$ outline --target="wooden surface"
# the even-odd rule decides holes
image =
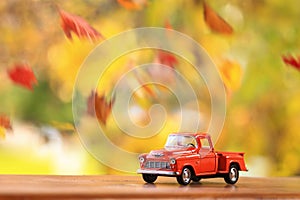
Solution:
[[[188,198],[198,199],[203,198],[212,198],[216,199],[221,198],[238,198],[243,199],[248,198],[252,199],[263,198],[271,199],[278,198],[295,198],[300,199],[300,177],[280,178],[253,178],[241,177],[237,184],[233,186],[225,184],[222,178],[210,179],[204,179],[199,183],[193,183],[187,186],[182,186],[178,185],[175,178],[159,177],[155,184],[145,184],[142,180],[140,176],[115,176],[111,175],[101,176],[73,176],[29,175],[0,175],[0,199],[10,198],[11,199],[59,199],[102,198],[114,198],[118,199],[125,198],[147,198],[151,199],[170,198],[172,199],[177,198],[183,199]]]

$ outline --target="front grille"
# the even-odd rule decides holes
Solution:
[[[145,165],[145,168],[159,168],[166,169],[170,169],[170,165],[169,162],[152,161],[151,161],[147,161]]]

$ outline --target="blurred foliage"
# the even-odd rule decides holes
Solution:
[[[92,159],[79,144],[75,130],[65,129],[52,122],[72,123],[72,91],[77,72],[87,55],[101,40],[95,43],[73,37],[73,41],[67,40],[60,26],[60,17],[56,6],[82,17],[107,38],[126,30],[138,27],[164,27],[166,20],[175,29],[188,35],[203,45],[220,70],[227,89],[228,98],[227,117],[223,132],[217,143],[217,149],[244,151],[251,175],[300,175],[300,148],[299,144],[300,120],[300,71],[285,66],[281,59],[281,55],[286,53],[299,54],[300,39],[298,22],[300,17],[297,0],[243,0],[215,0],[207,1],[233,28],[234,32],[230,35],[223,35],[211,31],[204,21],[202,0],[185,1],[181,0],[150,0],[140,9],[127,9],[113,0],[66,1],[44,0],[8,0],[0,2],[0,108],[0,112],[11,116],[14,133],[8,133],[6,139],[0,141],[0,173],[46,173],[61,174],[72,173],[76,174],[117,173]],[[32,93],[11,83],[5,72],[17,62],[25,62],[31,65],[39,82]],[[122,140],[125,149],[136,151],[161,147],[164,143],[165,135],[153,139],[154,144],[148,146],[134,140]],[[115,68],[108,72],[109,79],[102,80],[106,87],[98,90],[108,90],[113,86],[113,82],[123,71],[118,70],[118,65],[127,66],[129,61],[121,57]],[[45,134],[40,127],[51,125],[60,131],[58,135]],[[172,120],[162,130],[166,133],[178,126]],[[145,107],[149,106],[146,101],[141,101]],[[190,74],[190,71],[180,71],[185,74]],[[111,134],[111,139],[119,136]],[[1,136],[4,130],[0,126]]]

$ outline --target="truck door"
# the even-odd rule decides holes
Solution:
[[[204,138],[200,139],[202,145],[199,151],[200,157],[200,173],[204,173],[215,172],[216,170],[216,156],[213,149],[212,145],[209,139],[207,138]]]

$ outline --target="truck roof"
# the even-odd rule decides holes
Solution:
[[[175,133],[171,133],[170,135],[181,135],[192,136],[196,138],[198,137],[202,138],[206,138],[208,134],[207,133],[197,132],[199,133],[187,132],[179,132]]]

